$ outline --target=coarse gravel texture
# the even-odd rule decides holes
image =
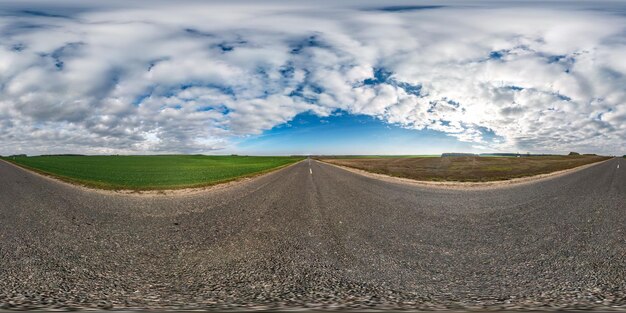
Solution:
[[[383,181],[310,160],[229,187],[195,194],[147,197],[105,194],[58,183],[4,162],[0,162],[0,309],[62,309],[85,308],[114,309],[279,309],[283,308],[354,309],[569,309],[626,310],[626,163],[617,158],[573,173],[529,184],[484,190],[455,190],[431,188]]]

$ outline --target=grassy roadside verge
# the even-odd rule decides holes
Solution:
[[[430,181],[441,182],[445,181],[460,182],[479,182],[500,181],[551,173],[609,159],[609,157],[595,156],[535,156],[518,158],[504,157],[450,157],[428,158],[416,157],[380,158],[351,158],[347,159],[331,158],[320,158],[325,162],[390,176],[406,178],[421,181]]]
[[[171,155],[160,155],[156,156],[47,156],[4,158],[2,159],[22,167],[69,182],[95,188],[111,190],[164,190],[203,187],[231,181],[237,179],[266,173],[302,160],[300,157],[271,157],[237,156]]]

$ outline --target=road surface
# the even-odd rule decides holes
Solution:
[[[81,189],[47,179],[0,161],[0,303],[3,308],[66,307],[216,308],[237,307],[282,308],[286,307],[359,308],[466,308],[567,307],[572,308],[626,306],[626,168],[624,159],[614,159],[574,173],[540,182],[501,189],[479,190],[455,190],[435,189],[376,180],[309,159],[267,175],[226,188],[183,196],[146,196],[112,195]]]

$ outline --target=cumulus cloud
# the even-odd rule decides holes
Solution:
[[[0,5],[0,151],[39,153],[77,152],[102,153],[205,152],[227,148],[234,138],[256,135],[294,118],[298,113],[311,112],[323,117],[338,111],[369,115],[405,128],[436,130],[486,149],[555,152],[571,149],[617,154],[626,141],[626,17],[618,3],[519,6],[490,2],[409,5],[405,2],[381,6],[369,1],[311,4],[304,2],[249,2],[163,1],[113,2],[98,5],[66,0],[50,5],[43,1]]]

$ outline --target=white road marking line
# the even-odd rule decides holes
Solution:
[[[310,169],[310,174],[312,174],[312,169],[310,167],[309,171]]]
[[[619,163],[617,166],[618,170],[619,169],[620,165]]]

